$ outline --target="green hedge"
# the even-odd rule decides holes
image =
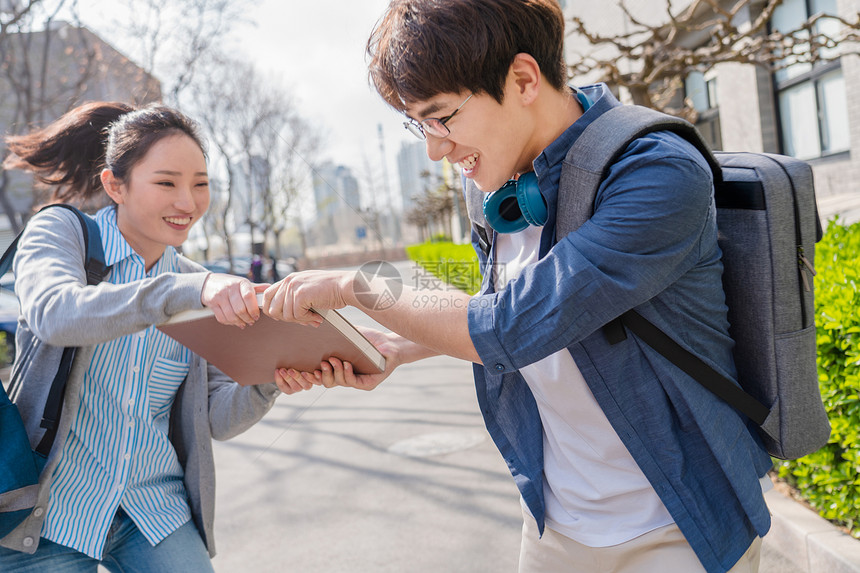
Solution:
[[[481,278],[477,257],[471,244],[455,244],[451,242],[431,242],[406,247],[406,251],[410,259],[421,265],[426,270],[444,282],[470,294],[475,294],[480,290]]]
[[[8,334],[4,332],[0,332],[0,367],[9,366],[14,358],[12,350],[6,339]]]
[[[829,443],[817,452],[798,460],[789,461],[775,460],[778,476],[799,490],[800,494],[825,518],[848,528],[854,536],[860,538],[860,223],[845,227],[837,220],[830,223],[823,239],[816,247],[815,264],[817,274],[815,278],[818,372],[821,391],[833,430]],[[480,282],[476,256],[470,245],[456,245],[449,243],[431,243],[406,248],[409,256],[442,280],[472,294],[479,290]]]
[[[860,223],[845,227],[838,220],[830,223],[824,238],[817,246],[815,257],[816,276],[815,281],[818,372],[821,391],[832,427],[830,442],[817,452],[795,461],[777,461],[778,475],[799,490],[801,495],[825,518],[848,528],[854,537],[860,538],[860,441],[860,337],[860,230]]]

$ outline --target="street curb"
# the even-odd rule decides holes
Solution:
[[[772,524],[770,532],[765,536],[765,541],[805,573],[860,573],[860,541],[848,535],[829,522],[801,504],[774,489],[764,495],[772,515]]]

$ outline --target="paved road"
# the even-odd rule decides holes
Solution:
[[[339,388],[320,389],[294,396],[283,396],[263,421],[241,437],[215,446],[218,475],[218,499],[216,527],[219,554],[214,561],[216,572],[295,572],[516,571],[521,522],[517,490],[483,426],[475,397],[468,365],[450,358],[437,358],[404,367],[372,393]]]
[[[368,393],[339,388],[281,397],[273,410],[257,426],[233,441],[215,444],[218,484],[216,531],[219,555],[213,561],[217,573],[251,572],[352,573],[375,572],[516,572],[521,522],[518,493],[503,462],[484,429],[474,393],[469,365],[443,356],[402,368],[376,390]],[[795,573],[800,571],[765,545],[761,573]],[[349,313],[350,320],[370,324],[364,315]]]

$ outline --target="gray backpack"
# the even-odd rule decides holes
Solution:
[[[822,447],[829,440],[830,426],[818,386],[813,280],[814,245],[822,236],[815,198],[811,168],[806,163],[790,157],[756,153],[711,152],[694,126],[686,121],[639,106],[617,104],[589,124],[566,155],[559,186],[556,235],[559,239],[574,231],[591,216],[598,187],[612,165],[632,141],[654,131],[673,131],[695,145],[711,166],[714,175],[718,233],[724,267],[723,280],[736,366],[741,387],[724,377],[632,309],[602,328],[610,343],[620,342],[631,332],[693,378],[756,423],[767,450],[773,456],[784,459],[800,458]]]

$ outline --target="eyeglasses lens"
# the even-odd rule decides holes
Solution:
[[[439,138],[445,138],[450,134],[450,130],[438,119],[434,118],[430,118],[423,121],[422,124],[423,130],[433,136]]]
[[[417,123],[412,121],[403,122],[404,127],[411,133],[419,139],[424,140],[425,136],[421,126]]]

